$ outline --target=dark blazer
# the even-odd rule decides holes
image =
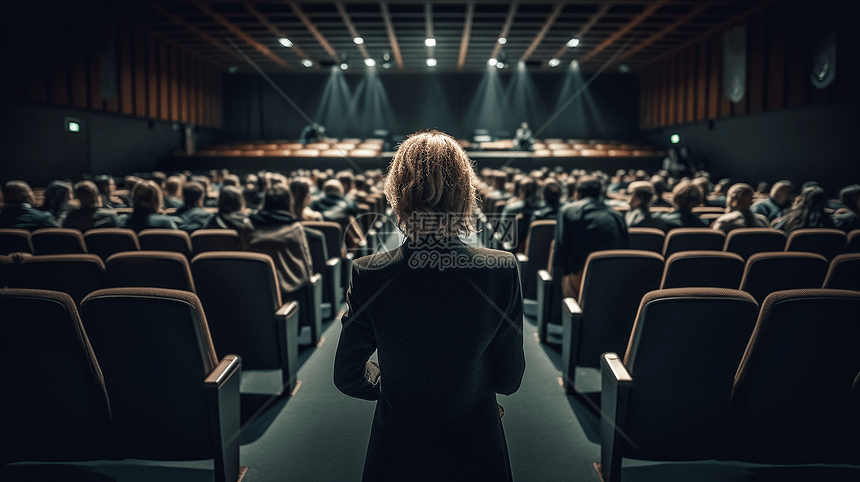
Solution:
[[[511,394],[519,388],[525,367],[522,334],[522,295],[514,257],[511,253],[467,246],[453,237],[448,247],[415,247],[406,244],[392,251],[355,259],[342,329],[335,360],[334,383],[345,395],[377,402],[363,475],[363,481],[505,481],[511,479],[507,448],[495,394]],[[365,363],[377,350],[381,375],[378,386],[365,381]],[[458,267],[442,266],[442,260],[458,259]]]
[[[0,214],[0,228],[17,228],[26,229],[32,231],[43,228],[58,227],[59,225],[54,216],[49,212],[36,209],[25,203],[17,207],[6,207]]]
[[[584,267],[588,255],[595,251],[602,250],[627,248],[629,244],[627,226],[623,217],[600,200],[589,197],[563,205],[559,212],[555,238],[555,253],[553,257],[553,276],[575,273]]]
[[[200,229],[208,223],[214,215],[203,208],[195,206],[187,209],[179,209],[174,213],[174,217],[178,217],[181,221],[179,224],[180,229],[190,232]]]
[[[679,211],[677,210],[672,212],[663,214],[661,218],[670,229],[677,227],[708,227],[709,223],[691,211]]]
[[[96,228],[111,228],[119,226],[118,214],[113,209],[90,207],[80,207],[69,212],[63,221],[63,227],[77,229],[83,232]]]
[[[123,215],[119,217],[119,223],[121,227],[132,229],[137,232],[150,228],[171,229],[178,229],[173,217],[167,215],[150,212],[141,211]]]
[[[337,194],[330,193],[322,197],[314,200],[310,204],[310,208],[321,213],[326,221],[330,221],[337,222],[344,225],[349,216],[358,216],[360,212],[359,208],[355,202]]]

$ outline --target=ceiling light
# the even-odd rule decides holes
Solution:
[[[498,39],[498,43],[502,45],[506,44],[507,40],[506,38],[502,37]]]
[[[375,66],[376,64],[375,60],[373,59],[367,58],[369,59],[365,59],[364,62],[366,66],[371,67]]]
[[[386,62],[381,66],[385,69],[389,69],[391,68],[391,64],[390,62]]]
[[[548,65],[551,67],[556,67],[560,64],[560,60],[556,58],[553,58],[548,61]]]
[[[344,62],[340,64],[341,71],[342,70],[347,70],[349,66],[348,65],[346,62]]]
[[[387,62],[390,61],[391,57],[389,53],[385,52],[382,57],[383,61]]]
[[[522,61],[518,61],[517,66],[519,70],[525,70],[526,66],[526,64],[525,62],[521,60]]]
[[[307,59],[303,59],[301,62],[304,66],[309,68],[313,66],[313,62],[311,60]]]
[[[504,68],[505,66],[506,65],[502,62],[497,62],[496,65],[497,68],[500,69]]]
[[[488,65],[491,66],[495,66],[497,63],[497,59],[495,58],[490,58],[488,61]]]
[[[626,73],[630,71],[630,69],[629,65],[625,64],[621,64],[619,67],[619,71],[622,73]]]
[[[426,61],[427,66],[431,67],[435,67],[437,64],[437,60],[434,58],[428,58]]]
[[[293,42],[290,39],[286,38],[281,38],[277,40],[282,46],[288,48],[293,46]]]
[[[353,40],[353,41],[356,45],[360,45],[364,43],[364,39],[361,37],[355,37]]]
[[[432,38],[426,38],[424,42],[427,47],[434,47],[436,44],[436,39],[431,37]]]
[[[577,38],[571,38],[567,43],[567,47],[572,48],[574,48],[578,46],[580,42],[581,41]]]

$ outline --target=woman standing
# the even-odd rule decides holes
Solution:
[[[397,216],[399,229],[407,236],[404,244],[395,250],[354,260],[348,302],[334,367],[334,381],[339,390],[350,396],[377,402],[363,476],[364,481],[440,480],[503,481],[512,479],[496,393],[508,395],[518,390],[525,367],[522,336],[522,297],[514,255],[509,253],[465,245],[458,236],[473,233],[476,208],[475,178],[469,158],[453,138],[436,131],[414,134],[404,141],[392,160],[384,190]],[[376,350],[379,363],[367,362]]]

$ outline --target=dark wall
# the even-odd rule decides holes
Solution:
[[[388,129],[394,135],[404,135],[421,129],[436,128],[458,137],[471,138],[475,128],[487,128],[494,135],[512,135],[521,122],[527,121],[535,132],[556,113],[561,111],[538,137],[631,139],[638,138],[638,79],[633,75],[602,74],[565,108],[560,109],[586,81],[578,72],[521,73],[515,70],[482,74],[401,74],[386,72],[371,75],[334,70],[330,72],[275,76],[271,80],[296,104],[296,109],[261,76],[246,74],[224,75],[224,135],[229,139],[296,139],[310,119],[325,126],[332,137],[370,137],[374,129]]]
[[[792,109],[713,121],[712,128],[707,123],[670,127],[648,132],[650,142],[665,148],[671,147],[669,136],[674,133],[681,135],[681,144],[689,147],[694,156],[708,159],[706,166],[717,178],[728,177],[754,185],[760,181],[774,181],[786,179],[799,183],[812,180],[819,182],[834,197],[841,187],[860,182],[860,168],[856,140],[860,127],[860,119],[857,115],[858,104]]]

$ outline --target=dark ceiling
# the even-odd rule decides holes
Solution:
[[[608,68],[635,71],[655,60],[720,31],[774,1],[725,0],[721,1],[671,0],[647,1],[643,0],[543,2],[537,1],[391,1],[387,2],[345,1],[223,0],[135,1],[108,3],[111,13],[192,51],[218,66],[250,70],[248,63],[233,47],[228,38],[265,71],[310,71],[341,63],[345,57],[351,69],[365,70],[364,59],[374,59],[377,69],[383,68],[385,54],[389,54],[391,71],[427,71],[426,59],[436,58],[438,71],[473,71],[487,68],[488,59],[496,58],[515,68],[520,60],[533,69],[551,69],[547,62],[556,58],[560,69],[577,59],[584,71],[596,71],[619,52]],[[574,37],[581,39],[578,46],[570,49],[565,45]],[[284,36],[294,44],[288,49],[277,41]],[[424,46],[428,36],[436,39],[436,47]],[[365,42],[358,46],[352,39],[359,35]],[[309,69],[301,64],[306,58],[314,63]],[[507,40],[503,46],[497,41],[502,36]],[[632,38],[625,51],[618,52]]]

